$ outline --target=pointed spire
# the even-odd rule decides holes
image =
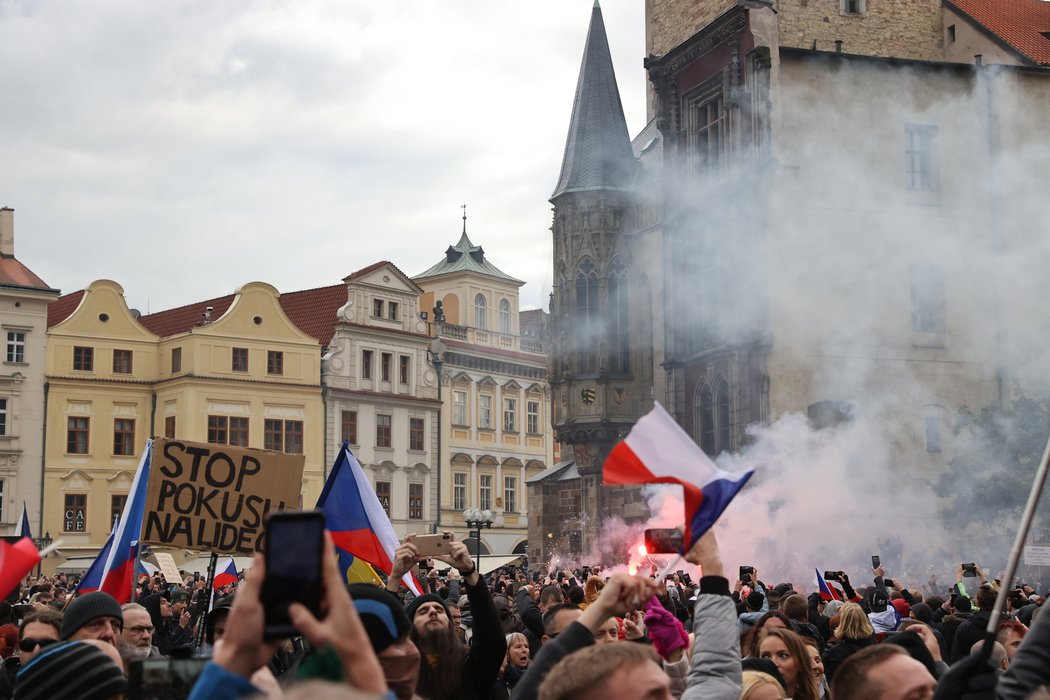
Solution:
[[[559,180],[551,199],[569,192],[609,189],[625,189],[630,186],[636,169],[636,164],[617,86],[606,32],[599,2],[595,0],[582,61]]]

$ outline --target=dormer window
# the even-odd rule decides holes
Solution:
[[[399,303],[391,301],[387,303],[387,317],[389,320],[396,321],[399,319]]]
[[[376,318],[384,318],[384,301],[380,299],[373,299],[373,303],[372,316]]]

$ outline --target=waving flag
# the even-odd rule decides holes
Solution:
[[[843,596],[833,587],[829,585],[822,575],[819,569],[815,568],[816,582],[821,599],[825,601],[836,600],[842,600]]]
[[[4,540],[0,540],[0,599],[5,598],[16,588],[21,580],[26,577],[41,560],[41,556],[33,542],[28,536],[23,538],[11,544]]]
[[[603,466],[603,481],[607,484],[673,483],[682,485],[684,490],[685,512],[685,527],[682,552],[688,551],[699,538],[711,527],[752,474],[752,469],[736,476],[720,470],[663,408],[657,402],[651,411],[639,420],[624,440],[613,448]]]
[[[237,582],[238,578],[238,574],[233,557],[229,557],[227,563],[221,571],[217,571],[213,580],[213,589],[217,590],[223,587]]]
[[[400,543],[386,513],[362,469],[350,450],[347,442],[343,443],[316,506],[324,515],[340,557],[341,566],[348,566],[347,557],[358,558],[389,575],[396,550]],[[403,584],[418,596],[422,594],[420,586],[410,572],[403,577]]]
[[[21,517],[18,524],[15,529],[14,535],[25,537],[32,539],[26,502],[23,500],[23,509]]]
[[[78,595],[100,589],[109,594],[122,604],[131,601],[133,577],[143,519],[153,443],[151,438],[147,443],[131,487],[131,492],[117,523],[101,551],[82,578],[77,590]]]

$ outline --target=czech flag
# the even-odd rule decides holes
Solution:
[[[720,470],[663,408],[657,402],[651,411],[639,420],[624,440],[613,448],[604,463],[603,480],[605,484],[631,484],[664,483],[681,484],[684,490],[685,524],[682,553],[686,552],[711,527],[752,474],[753,469],[736,476]]]
[[[97,590],[101,590],[111,595],[121,604],[131,601],[137,554],[145,507],[147,486],[149,478],[153,440],[149,439],[147,443],[131,487],[131,492],[117,523],[102,549],[81,580],[76,592],[81,594]]]
[[[816,582],[821,599],[825,601],[836,600],[842,600],[843,598],[834,587],[830,586],[821,574],[820,570],[815,568]]]
[[[14,534],[15,535],[32,539],[26,502],[24,500],[22,514],[18,524],[15,529]]]
[[[41,560],[41,556],[33,542],[28,536],[23,538],[11,544],[4,540],[0,540],[0,599],[6,598],[33,569]]]
[[[327,525],[339,554],[341,566],[349,566],[348,557],[359,558],[388,575],[392,569],[393,558],[400,543],[386,513],[361,467],[349,448],[348,442],[344,442],[316,505],[325,515]],[[417,595],[422,595],[421,587],[410,572],[403,577],[403,584]]]
[[[233,558],[229,556],[227,565],[220,571],[217,571],[213,580],[213,589],[218,590],[225,586],[238,582],[238,573]]]

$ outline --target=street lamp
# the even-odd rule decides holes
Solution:
[[[40,550],[50,547],[53,542],[48,530],[42,538],[33,538],[34,545]],[[38,562],[37,569],[37,578],[41,577],[42,567],[42,560]],[[50,556],[49,552],[46,556]]]
[[[476,567],[480,576],[480,564],[481,530],[487,528],[491,528],[494,521],[493,514],[491,510],[468,509],[463,512],[463,516],[470,531],[470,537],[475,538],[476,548]]]
[[[447,346],[439,337],[434,337],[427,349],[427,358],[430,364],[434,367],[437,380],[438,413],[437,418],[438,424],[436,444],[437,460],[437,488],[438,498],[436,518],[432,529],[433,533],[440,532],[442,504],[441,500],[442,452],[443,412],[442,379],[442,368],[444,361],[444,356]],[[438,319],[440,308],[435,306],[435,319]],[[438,322],[442,323],[444,318],[442,313]],[[441,332],[438,327],[437,332]]]

